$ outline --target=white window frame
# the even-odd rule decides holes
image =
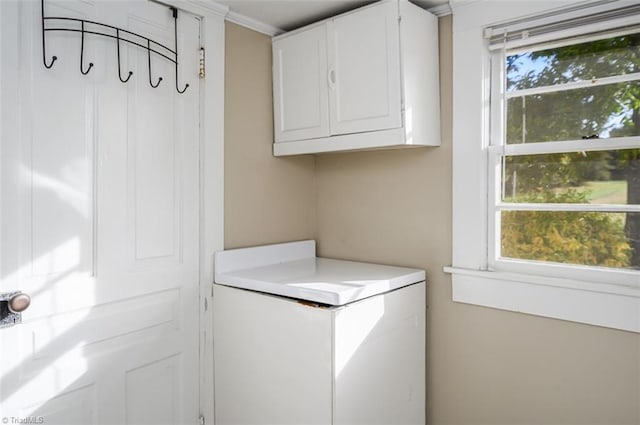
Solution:
[[[637,272],[613,271],[609,269],[553,264],[534,264],[525,261],[509,260],[493,261],[496,240],[488,236],[495,234],[494,224],[496,184],[494,163],[488,155],[500,155],[502,146],[491,146],[490,137],[493,116],[490,109],[491,91],[491,54],[485,36],[485,30],[506,22],[516,22],[526,28],[529,18],[551,22],[590,14],[594,11],[606,11],[633,4],[629,1],[605,2],[594,1],[569,3],[565,1],[543,1],[499,2],[488,0],[454,5],[453,36],[453,242],[452,266],[444,269],[452,274],[452,294],[455,301],[636,332],[640,332],[640,283]]]

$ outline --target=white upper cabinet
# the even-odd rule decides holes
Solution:
[[[285,155],[404,146],[436,146],[440,143],[437,17],[405,0],[386,0],[274,38],[273,44],[274,66],[274,155]]]

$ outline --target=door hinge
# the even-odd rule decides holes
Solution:
[[[199,418],[199,422],[198,420],[199,425],[205,425],[205,419],[204,415],[200,415]]]
[[[199,58],[199,76],[201,79],[205,77],[205,51],[204,47],[200,47]]]

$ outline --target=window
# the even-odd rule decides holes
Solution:
[[[604,281],[625,283],[625,277],[640,282],[640,273],[627,273],[618,278],[610,272],[640,270],[640,29],[582,35],[579,39],[563,39],[515,49],[499,49],[492,54],[492,87],[491,112],[493,125],[490,152],[490,187],[496,188],[489,194],[492,206],[489,263],[491,267],[513,270],[527,262],[527,271],[547,272],[540,266],[547,264],[565,264],[575,266],[573,272],[592,273],[596,266]],[[547,273],[556,273],[556,267]]]
[[[453,265],[444,269],[452,274],[453,297],[455,301],[640,332],[640,5],[624,1],[556,2],[518,2],[514,4],[488,1],[467,3],[456,8],[453,32]]]

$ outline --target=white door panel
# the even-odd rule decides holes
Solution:
[[[85,34],[83,70],[95,63],[87,76],[80,73],[81,34],[77,32],[46,32],[47,64],[55,54],[58,58],[50,70],[43,67],[40,1],[0,1],[0,91],[2,95],[0,217],[1,223],[0,292],[20,290],[31,295],[33,304],[23,315],[23,324],[0,329],[0,417],[16,418],[41,417],[45,424],[170,424],[197,423],[198,411],[198,210],[199,82],[198,77],[199,19],[181,11],[178,19],[179,87],[190,84],[185,94],[176,93],[175,64],[152,55],[151,68],[153,83],[163,77],[158,89],[150,88],[147,51],[121,42],[121,75],[133,74],[125,85],[118,78],[116,40]],[[166,6],[144,1],[45,1],[45,15],[90,19],[140,33],[174,48],[173,16]]]

